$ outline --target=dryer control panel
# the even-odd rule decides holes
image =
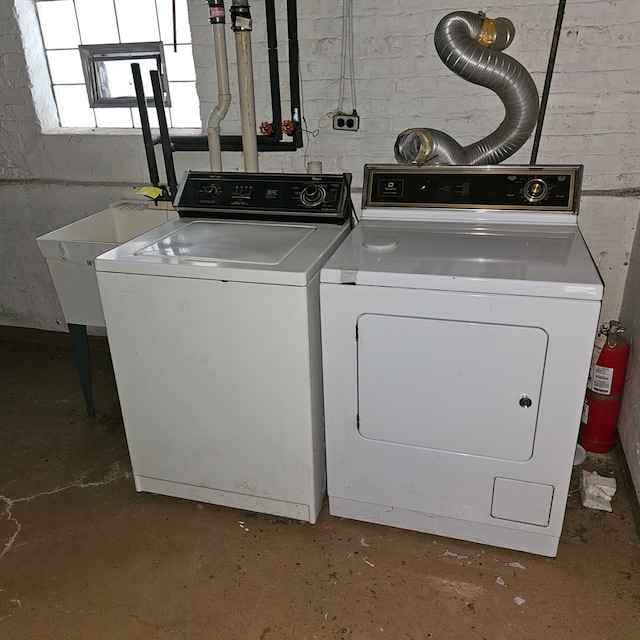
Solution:
[[[188,171],[183,176],[174,204],[181,217],[218,218],[231,217],[235,218],[331,222],[341,224],[350,219],[352,208],[350,196],[351,174],[322,175],[220,172]]]
[[[364,207],[398,207],[452,209],[514,210],[577,213],[582,172],[582,166],[551,166],[545,167],[513,166],[435,166],[365,165]]]

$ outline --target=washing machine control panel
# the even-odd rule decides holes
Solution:
[[[236,218],[286,220],[298,221],[313,220],[326,222],[343,223],[350,219],[352,208],[350,196],[351,174],[324,175],[210,172],[198,171],[187,171],[183,177],[174,204],[181,217]]]
[[[418,167],[393,165],[365,165],[364,207],[395,207],[464,209],[545,211],[577,213],[582,172],[582,166],[551,166],[547,167],[503,166],[477,167],[443,166]]]

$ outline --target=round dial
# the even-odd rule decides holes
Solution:
[[[542,178],[533,178],[526,182],[523,189],[524,198],[529,202],[534,203],[539,202],[545,199],[549,192],[548,184]]]
[[[202,189],[204,193],[216,195],[220,193],[221,191],[220,187],[214,184],[209,184],[205,186]]]
[[[303,205],[311,207],[320,206],[326,197],[326,192],[323,186],[319,185],[311,184],[303,188],[300,194],[300,200]]]

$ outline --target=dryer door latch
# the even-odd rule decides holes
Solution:
[[[526,395],[521,396],[521,397],[519,401],[519,405],[523,408],[530,408],[532,405],[532,401],[530,397]]]

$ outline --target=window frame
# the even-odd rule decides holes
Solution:
[[[171,103],[163,50],[164,44],[160,41],[155,42],[111,44],[83,45],[78,46],[83,70],[90,108],[112,108],[129,107],[134,108],[138,106],[136,96],[127,96],[109,97],[104,95],[101,89],[102,81],[101,67],[108,61],[129,61],[133,63],[143,60],[155,60],[161,83],[164,107],[171,107]],[[147,106],[155,105],[153,97],[146,97]]]

